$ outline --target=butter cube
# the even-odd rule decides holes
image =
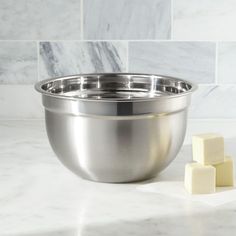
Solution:
[[[201,135],[197,135],[193,136],[192,141],[193,160],[204,165],[209,165],[216,164],[220,163],[224,161],[224,141],[223,137],[217,134],[199,134]]]
[[[217,187],[228,186],[233,186],[234,184],[234,177],[233,164],[233,160],[231,157],[227,156],[226,155],[224,162],[223,162],[219,164],[213,166],[216,168],[216,185]]]
[[[215,188],[216,172],[215,168],[212,166],[205,166],[198,163],[190,163],[185,165],[185,187],[188,192],[192,194],[206,194],[215,192]]]

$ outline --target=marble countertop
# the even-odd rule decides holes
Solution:
[[[39,120],[26,121],[0,121],[0,236],[99,236],[114,235],[118,236],[135,235],[189,235],[193,236],[220,235],[236,235],[236,200],[219,206],[212,206],[199,202],[177,198],[156,193],[148,193],[137,190],[138,187],[146,183],[161,181],[183,181],[184,164],[191,160],[191,153],[190,138],[192,134],[204,132],[220,132],[225,136],[226,146],[226,152],[236,157],[236,120],[190,120],[184,145],[176,159],[171,165],[156,178],[142,183],[124,184],[108,184],[91,182],[78,178],[61,165],[50,148],[46,135],[43,121]]]

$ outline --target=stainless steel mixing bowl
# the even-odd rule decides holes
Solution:
[[[187,121],[187,109],[190,103],[191,94],[197,87],[190,82],[175,78],[156,75],[140,74],[118,73],[114,74],[84,74],[45,80],[37,83],[35,87],[42,95],[43,103],[45,110],[46,129],[51,146],[62,163],[76,174],[86,179],[103,182],[129,182],[147,179],[153,177],[167,166],[176,156],[183,142],[185,134]]]

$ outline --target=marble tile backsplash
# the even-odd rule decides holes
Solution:
[[[28,118],[33,119],[43,118],[44,117],[43,110],[41,103],[41,96],[35,92],[33,85],[0,85],[0,119],[24,119]]]
[[[170,39],[171,27],[171,0],[118,0],[84,0],[84,38],[93,40],[121,39],[137,40],[146,39]]]
[[[215,77],[215,43],[211,42],[177,42],[172,41],[168,42],[129,42],[129,70],[142,73],[159,73],[159,74],[182,78],[188,80],[198,83],[214,83]]]
[[[80,0],[18,0],[0,0],[0,39],[10,40],[9,39],[21,40],[58,39],[62,40],[67,39],[80,39],[81,33]]]
[[[40,65],[40,79],[44,79],[52,77],[62,76],[75,74],[82,73],[93,73],[97,72],[101,73],[106,72],[125,72],[127,68],[126,69],[127,51],[127,44],[124,42],[82,42],[76,41],[78,42],[40,42],[40,55],[39,59]]]
[[[220,42],[218,48],[218,79],[220,83],[225,84],[236,84],[236,42]]]
[[[37,46],[36,42],[25,42],[23,41],[19,42],[10,41],[12,42],[6,41],[0,41],[0,84],[34,84],[37,80],[38,71],[37,68]]]
[[[236,30],[234,26],[236,19],[236,0],[230,0],[125,0],[33,0],[0,0],[0,119],[43,118],[43,112],[40,95],[34,91],[33,84],[37,81],[47,78],[79,73],[112,72],[129,72],[152,73],[174,76],[189,80],[199,84],[199,89],[193,96],[190,112],[190,118],[236,118]]]
[[[190,117],[195,118],[231,118],[236,118],[236,86],[226,85],[199,85],[199,87],[195,94],[193,96],[192,100],[192,104],[190,108]]]
[[[236,30],[235,26],[236,14],[236,4],[235,0],[173,0],[173,39],[182,40],[236,40]]]

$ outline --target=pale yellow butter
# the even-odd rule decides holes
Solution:
[[[220,163],[224,161],[224,141],[223,137],[217,134],[209,133],[210,134],[206,134],[194,135],[192,139],[193,160],[204,165],[209,165],[216,164]]]
[[[185,187],[188,192],[192,194],[206,194],[215,192],[215,191],[216,169],[212,166],[205,166],[198,163],[190,163],[185,165]]]
[[[223,163],[217,164],[213,166],[216,168],[216,186],[218,187],[229,186],[233,186],[234,184],[234,175],[233,164],[233,160],[231,157],[227,156],[226,156]]]

